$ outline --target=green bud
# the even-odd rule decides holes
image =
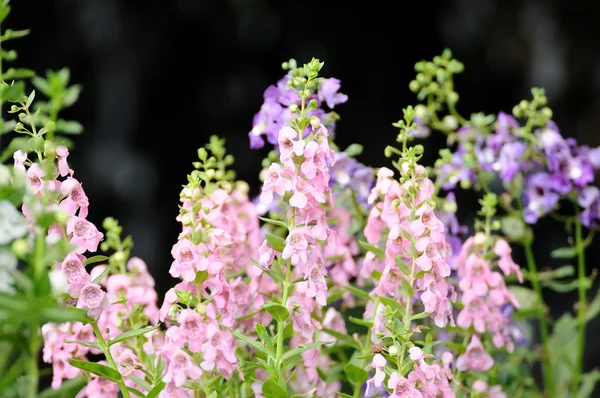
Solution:
[[[28,250],[28,245],[26,240],[24,239],[18,239],[14,241],[13,242],[11,246],[11,250],[16,257],[20,259],[22,259],[26,257]]]
[[[500,220],[494,220],[492,223],[492,229],[495,230],[500,230],[502,225],[502,224]]]
[[[65,211],[61,210],[57,210],[55,214],[55,218],[58,223],[62,225],[65,225],[67,222],[69,218],[68,214]]]
[[[389,347],[388,350],[389,355],[394,356],[398,355],[399,350],[397,346],[395,345],[393,345]]]
[[[201,303],[199,303],[196,307],[195,309],[198,314],[203,315],[206,313],[207,308],[205,304]]]
[[[56,148],[55,144],[51,141],[45,141],[44,144],[44,155],[49,158],[54,158],[56,155]]]
[[[450,115],[446,115],[443,119],[442,122],[448,129],[453,130],[457,129],[458,125],[458,121],[455,116]]]
[[[204,148],[199,148],[198,151],[198,156],[200,160],[205,161],[207,158],[208,154],[206,149]]]
[[[447,213],[456,213],[457,209],[457,205],[455,201],[447,200],[446,199],[443,203],[443,211]]]
[[[529,106],[529,102],[525,100],[521,100],[519,104],[519,108],[523,111],[527,110],[528,106]]]
[[[448,93],[447,94],[447,102],[451,104],[455,104],[457,103],[459,99],[459,95],[456,92],[452,91]]]
[[[215,179],[218,180],[222,180],[224,177],[225,172],[223,170],[219,169],[215,171]]]
[[[418,92],[421,88],[421,87],[420,83],[416,80],[412,80],[409,84],[409,88],[411,92]]]
[[[0,187],[6,186],[10,184],[11,173],[8,167],[0,163]]]
[[[420,144],[418,144],[413,147],[416,155],[420,155],[424,153],[424,146]]]
[[[124,252],[122,251],[118,251],[113,254],[113,256],[114,260],[118,263],[123,263],[125,262],[127,258]]]
[[[289,68],[289,63],[287,62],[283,62],[281,66],[283,70],[288,70]]]
[[[311,100],[308,105],[308,109],[310,110],[314,110],[317,109],[318,105],[318,103],[315,99],[311,99]]]
[[[422,85],[427,85],[430,81],[430,80],[427,76],[422,73],[418,73],[416,77],[417,82],[421,84]]]
[[[547,120],[549,120],[553,117],[553,113],[551,109],[548,107],[544,107],[541,111],[542,116]]]
[[[310,97],[311,93],[309,90],[304,90],[302,91],[301,92],[301,97],[305,99]]]
[[[296,60],[292,58],[292,59],[289,60],[288,65],[290,69],[295,69],[297,68],[297,64]]]
[[[516,104],[513,108],[512,112],[514,117],[519,118],[523,117],[523,112],[519,106],[517,105]]]
[[[462,179],[460,182],[460,184],[461,188],[466,190],[471,188],[471,181],[467,179]]]
[[[313,115],[313,116],[310,117],[310,125],[312,126],[313,130],[318,129],[316,128],[320,127],[321,123],[320,119],[318,117]]]

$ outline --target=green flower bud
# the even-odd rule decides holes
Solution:
[[[11,246],[11,250],[16,257],[20,259],[22,259],[26,257],[28,250],[28,245],[26,240],[24,239],[18,239],[14,241],[13,242]]]
[[[395,345],[393,345],[389,347],[388,350],[389,355],[394,356],[398,355],[399,350],[397,346]]]
[[[409,87],[410,91],[417,93],[421,88],[421,86],[417,80],[413,80],[409,83]]]

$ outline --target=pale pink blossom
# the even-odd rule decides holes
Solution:
[[[393,372],[390,377],[387,383],[388,388],[392,389],[392,393],[388,398],[422,398],[422,395],[409,380],[404,377],[400,376],[397,372]]]
[[[91,277],[87,272],[83,263],[86,258],[82,255],[75,252],[70,252],[65,258],[58,268],[66,276],[67,282],[67,291],[71,296],[75,298],[79,297],[80,292],[83,286],[91,281]]]
[[[82,287],[77,304],[77,308],[84,308],[88,309],[88,316],[92,318],[97,319],[103,311],[111,308],[106,294],[98,284],[87,283]]]
[[[373,358],[371,365],[375,370],[375,374],[373,378],[367,380],[367,384],[365,393],[367,397],[369,394],[369,389],[372,384],[376,387],[381,387],[385,379],[386,375],[383,369],[387,362],[385,358],[380,354],[376,354]]]
[[[197,271],[207,270],[209,263],[208,259],[200,253],[201,248],[195,245],[191,241],[184,239],[180,239],[172,248],[171,253],[174,259],[169,270],[170,274],[174,277],[181,277],[184,281],[189,282],[194,281]]]
[[[58,167],[60,176],[63,177],[74,174],[73,170],[69,168],[67,160],[69,153],[68,149],[64,146],[56,146],[56,152],[58,159]]]
[[[18,150],[13,154],[14,162],[14,166],[15,170],[25,171],[25,167],[24,164],[27,159],[27,153],[20,150]]]
[[[457,358],[456,363],[457,370],[465,371],[484,372],[489,370],[493,366],[494,362],[493,358],[486,352],[480,340],[477,335],[473,335],[465,353]]]
[[[70,216],[67,222],[66,227],[67,234],[71,235],[70,242],[71,244],[75,245],[75,251],[81,254],[86,251],[95,252],[97,249],[99,243],[104,237],[103,233],[99,232],[95,225],[81,217],[74,216]]]
[[[70,215],[74,215],[79,208],[79,217],[83,218],[87,217],[88,213],[89,201],[80,183],[76,179],[69,177],[61,183],[60,192],[64,195],[68,195],[60,203],[60,207],[66,211]]]
[[[166,384],[173,382],[176,387],[180,387],[189,379],[196,381],[198,381],[202,375],[202,371],[198,366],[194,364],[191,357],[179,348],[175,348],[169,357],[166,373],[163,378],[163,380]]]

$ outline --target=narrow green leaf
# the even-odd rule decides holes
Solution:
[[[24,79],[29,78],[35,75],[35,73],[33,70],[25,68],[8,68],[2,77],[7,81],[13,80],[16,79]]]
[[[134,375],[127,376],[139,386],[146,390],[146,391],[150,391],[152,388],[152,386],[147,382],[143,379]]]
[[[363,151],[363,146],[357,143],[353,143],[344,150],[348,157],[354,157],[360,155]]]
[[[269,351],[273,354],[275,353],[275,349],[272,340],[271,336],[268,333],[266,329],[263,325],[259,323],[255,323],[255,331],[259,337],[265,345]]]
[[[402,274],[405,275],[410,275],[411,273],[410,267],[399,257],[401,256],[394,256],[394,259],[396,264],[399,268]]]
[[[249,337],[242,334],[237,331],[231,330],[231,332],[235,337],[249,345],[253,347],[260,352],[265,353],[263,354],[268,354],[268,351],[265,346],[261,343]]]
[[[156,398],[159,394],[164,388],[165,387],[165,383],[161,381],[153,387],[152,390],[150,390],[146,396],[146,398]]]
[[[342,287],[352,293],[355,297],[368,301],[370,301],[371,298],[367,292],[359,288],[352,285],[346,285]]]
[[[368,327],[371,328],[373,325],[372,321],[353,317],[354,316],[349,316],[349,321],[355,324]]]
[[[300,346],[293,349],[287,352],[282,356],[282,360],[284,364],[284,367],[297,356],[308,350],[322,346],[328,343],[325,342],[314,342],[316,343],[311,343]]]
[[[107,342],[109,347],[113,345],[128,339],[143,335],[159,328],[161,324],[157,324],[157,325],[140,329],[125,332],[112,339]]]
[[[595,369],[581,376],[581,384],[578,391],[577,398],[587,398],[591,397],[594,391],[596,385],[600,379],[600,370]]]
[[[359,247],[363,249],[363,250],[367,252],[371,252],[375,254],[377,258],[381,259],[385,259],[385,252],[381,249],[364,241],[360,240],[358,240]]]
[[[428,313],[424,311],[423,312],[416,314],[412,315],[409,319],[409,321],[418,320],[425,318],[429,316],[429,313]]]
[[[576,257],[577,253],[576,249],[572,247],[563,247],[553,250],[551,253],[551,257],[556,258],[572,258]]]
[[[99,262],[103,262],[109,260],[109,257],[102,255],[96,255],[86,259],[83,263],[84,266],[95,263]]]
[[[368,374],[365,370],[357,366],[352,363],[348,363],[344,368],[345,373],[348,378],[348,380],[355,384],[360,384],[361,386],[363,382],[367,380]]]
[[[265,233],[265,237],[270,247],[277,251],[282,252],[285,247],[285,243],[286,244],[284,239],[278,236],[269,233]]]
[[[101,281],[107,276],[110,271],[112,267],[113,266],[109,263],[101,273],[97,276],[96,276],[92,282],[92,283],[96,284],[100,284]]]
[[[349,335],[329,328],[323,327],[321,331],[337,339],[339,343],[343,343],[343,344],[353,348],[356,350],[361,350],[360,344],[356,341]]]
[[[381,301],[384,306],[388,306],[389,307],[393,310],[400,310],[404,311],[397,299],[392,298],[385,296],[379,296],[379,300]]]
[[[30,107],[35,97],[35,90],[32,90],[32,91],[28,97],[27,96],[26,107]]]
[[[349,398],[354,398],[354,397],[348,394],[346,394],[341,392],[337,392],[335,393],[336,397]]]
[[[588,306],[586,313],[586,321],[588,322],[596,318],[600,313],[600,290],[598,290],[595,296],[591,301]]]
[[[82,125],[76,121],[69,121],[61,119],[57,120],[55,128],[57,132],[64,134],[75,135],[81,134],[84,130]]]
[[[287,398],[288,396],[287,391],[277,384],[272,378],[268,378],[262,385],[261,391],[266,398]]]
[[[132,393],[132,394],[137,396],[140,397],[144,398],[146,396],[143,393],[132,387],[127,387],[128,391]]]
[[[98,363],[77,360],[73,359],[68,359],[70,364],[75,367],[94,374],[115,382],[118,382],[122,380],[122,376],[118,371],[114,369]]]
[[[546,287],[557,292],[568,292],[572,291],[577,290],[581,283],[577,279],[566,282],[562,282],[551,280],[541,281],[542,286]],[[590,289],[592,282],[587,278],[583,280],[583,284],[586,289]]]
[[[270,224],[275,225],[288,229],[288,225],[284,222],[279,220],[275,220],[270,218],[259,216],[258,217],[259,219]]]
[[[74,344],[76,344],[92,348],[100,349],[98,343],[86,341],[68,340],[64,340],[65,343]]]
[[[282,305],[278,303],[272,302],[268,302],[261,307],[266,310],[275,320],[279,322],[283,322],[287,320],[290,315],[288,310]]]

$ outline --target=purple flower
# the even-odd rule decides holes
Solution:
[[[422,119],[420,117],[416,117],[415,116],[414,121],[417,126],[417,129],[415,129],[408,131],[408,135],[409,134],[417,138],[427,138],[430,134],[431,131],[429,127],[423,123]]]
[[[465,165],[464,156],[466,152],[461,144],[455,153],[452,154],[451,163],[442,165],[441,170],[438,170],[438,175],[443,183],[442,188],[445,190],[450,190],[455,188],[457,184],[463,180],[467,180],[473,183],[476,181],[476,174],[474,170]]]
[[[583,225],[589,228],[593,228],[600,218],[600,189],[594,186],[588,186],[579,191],[578,204],[585,210],[580,215],[580,219]]]
[[[488,146],[495,152],[499,151],[503,145],[514,140],[515,138],[512,133],[512,129],[519,128],[519,124],[517,120],[510,115],[501,111],[498,115],[495,127],[495,133],[488,137]]]
[[[322,81],[319,88],[319,97],[320,101],[325,101],[329,108],[333,109],[335,105],[347,102],[348,96],[337,91],[340,89],[340,79],[330,78]]]
[[[511,181],[514,177],[521,167],[521,158],[526,149],[526,144],[520,141],[513,141],[504,145],[500,151],[498,161],[496,164],[499,171],[500,178],[505,181]]]
[[[375,178],[373,169],[362,164],[355,159],[342,152],[336,152],[335,157],[335,163],[331,170],[331,177],[329,185],[332,187],[336,185],[342,189],[349,188],[353,190],[356,196],[357,202],[362,205],[367,206],[367,199],[375,183]]]
[[[525,208],[524,213],[525,221],[530,224],[536,223],[539,218],[552,210],[558,202],[559,198],[559,194],[553,190],[554,176],[543,172],[540,172],[529,175],[524,193]]]

